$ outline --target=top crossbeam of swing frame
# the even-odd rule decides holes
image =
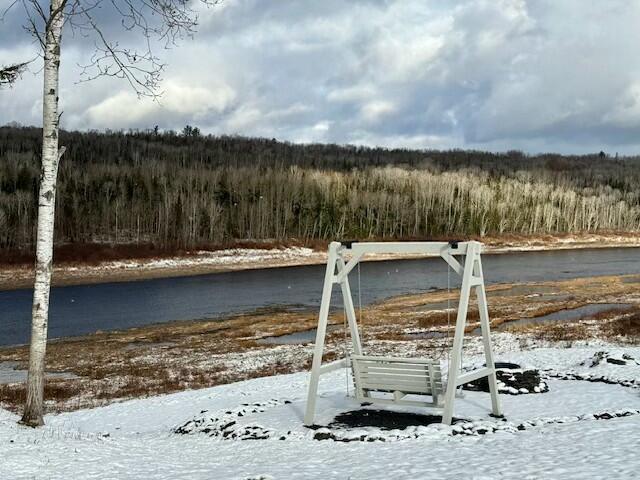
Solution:
[[[347,358],[322,366],[323,350],[333,285],[337,283],[341,288],[354,354],[362,355],[360,337],[348,279],[348,275],[366,253],[381,254],[433,255],[442,257],[456,273],[462,277],[462,281],[451,360],[448,369],[449,373],[444,403],[443,423],[451,424],[456,387],[479,378],[488,377],[493,415],[501,415],[501,407],[498,395],[496,376],[489,327],[489,320],[484,281],[480,257],[482,245],[474,240],[469,242],[344,242],[332,242],[329,246],[328,257],[313,358],[306,410],[304,421],[306,425],[312,425],[320,375],[347,365]],[[477,296],[486,367],[460,375],[458,371],[461,365],[462,346],[470,296],[473,287]],[[465,255],[464,266],[453,255]],[[350,255],[349,261],[344,260]]]
[[[351,258],[335,279],[339,282],[344,279],[359,262],[365,254],[391,254],[424,255],[440,256],[461,276],[463,272],[463,267],[454,257],[454,255],[466,255],[470,242],[362,242],[352,243],[348,242],[344,245],[335,241],[339,245],[338,252],[340,256],[351,253]]]

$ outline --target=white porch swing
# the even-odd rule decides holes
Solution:
[[[330,243],[319,317],[304,423],[310,426],[314,421],[319,379],[322,374],[341,368],[351,366],[355,385],[355,398],[361,402],[394,404],[438,408],[442,413],[442,423],[451,424],[457,387],[480,378],[488,377],[493,415],[501,416],[501,408],[497,385],[490,333],[488,310],[481,260],[482,243],[471,241],[467,242],[364,242],[344,243],[334,242]],[[425,254],[438,255],[462,278],[462,282],[453,343],[449,363],[446,383],[442,377],[440,362],[432,359],[373,356],[363,354],[348,275],[367,253],[388,254]],[[352,356],[322,365],[322,360],[333,284],[340,284],[345,314],[352,343]],[[486,367],[460,374],[462,351],[469,301],[472,287],[477,296]],[[464,267],[453,255],[465,255]],[[406,399],[408,394],[419,399]]]

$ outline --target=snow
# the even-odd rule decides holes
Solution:
[[[277,262],[299,260],[315,256],[313,249],[301,247],[290,247],[278,249],[246,249],[240,248],[211,251],[197,251],[186,257],[174,257],[157,259],[129,260],[102,262],[98,268],[109,270],[136,269],[144,268],[148,269],[183,268],[197,266],[219,266]],[[85,269],[88,267],[66,267],[70,271]]]
[[[601,350],[609,357],[640,359],[640,347],[597,346],[555,347],[501,353],[499,359],[550,372],[548,393],[517,395],[501,395],[506,421],[489,417],[489,394],[470,391],[456,401],[455,416],[467,420],[452,427],[438,425],[411,427],[405,430],[384,430],[373,427],[353,429],[326,428],[338,438],[357,441],[314,440],[317,431],[302,427],[308,373],[301,373],[256,379],[212,388],[124,402],[98,408],[47,416],[44,429],[31,429],[17,425],[17,415],[0,409],[0,479],[172,479],[283,478],[364,479],[390,477],[399,479],[420,478],[552,478],[573,479],[596,478],[634,478],[640,468],[640,387],[616,384],[640,379],[640,366],[635,359],[622,365],[601,361],[591,367]],[[360,408],[346,393],[345,371],[337,371],[322,377],[316,423],[327,426],[338,413]],[[216,431],[248,432],[257,431],[264,440],[240,440],[241,435],[216,436]],[[594,378],[607,378],[611,383],[558,379],[552,375],[565,373]],[[189,434],[174,434],[176,428],[195,420],[201,423]],[[467,358],[468,365],[480,363],[480,357]],[[398,410],[421,412],[417,409],[394,407]]]
[[[640,246],[637,236],[629,235],[601,234],[581,234],[583,235],[549,236],[529,239],[523,238],[517,240],[511,241],[499,238],[497,242],[489,240],[486,245],[484,251],[488,253],[503,253],[529,251],[540,251],[549,250],[551,244],[553,250],[564,249],[591,248],[624,247],[636,247]]]
[[[95,265],[91,264],[56,263],[54,267],[55,277],[63,283],[69,281],[86,283],[88,279],[92,281],[98,280],[109,281],[116,279],[125,280],[133,278],[162,276],[168,274],[188,274],[260,268],[292,266],[326,262],[326,253],[303,247],[288,247],[286,248],[238,248],[210,251],[193,251],[184,256],[102,261]],[[25,288],[32,284],[32,271],[23,266],[12,268],[6,266],[0,270],[0,288]]]

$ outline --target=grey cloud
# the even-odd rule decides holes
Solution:
[[[205,132],[268,136],[295,141],[315,141],[432,148],[460,147],[538,151],[584,152],[605,149],[638,153],[640,126],[640,60],[636,53],[639,37],[640,9],[631,2],[613,0],[609,2],[496,0],[445,2],[419,0],[302,2],[291,0],[226,0],[221,7],[200,8],[200,30],[194,39],[186,39],[175,49],[159,51],[169,66],[164,75],[166,95],[160,105],[136,100],[123,82],[108,78],[76,86],[77,64],[86,61],[91,45],[74,38],[64,46],[62,81],[63,121],[66,128],[143,128],[155,126],[178,129],[186,123],[198,124]],[[0,91],[0,123],[15,120],[29,124],[38,124],[38,77],[26,78],[9,93]],[[0,32],[0,54],[32,48],[14,23]],[[100,17],[114,36],[120,30],[115,16]]]

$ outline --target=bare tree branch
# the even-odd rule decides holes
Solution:
[[[86,19],[97,36],[97,40],[95,44],[95,52],[88,64],[82,65],[81,82],[89,81],[102,76],[108,76],[125,79],[139,96],[157,97],[159,93],[160,74],[165,65],[160,62],[159,58],[154,55],[150,46],[149,37],[145,35],[147,50],[142,52],[121,47],[118,42],[110,42],[106,37],[98,24],[89,12],[84,12]]]
[[[36,17],[44,23],[47,21],[47,17],[37,0],[21,0],[21,3],[26,14],[28,25],[23,26],[39,43],[43,51],[45,47],[45,41],[42,34],[43,32],[43,28],[39,28],[36,22]]]
[[[198,16],[188,0],[109,0],[110,4],[121,17],[121,26],[125,32],[137,30],[145,40],[145,49],[133,49],[122,46],[119,42],[109,40],[94,15],[86,11],[82,12],[91,28],[96,33],[95,52],[88,63],[81,65],[81,82],[89,81],[101,76],[110,76],[125,79],[139,96],[147,96],[156,99],[162,94],[160,90],[161,74],[165,66],[154,52],[153,43],[160,42],[168,49],[180,39],[193,34],[197,25]],[[216,4],[218,0],[199,0],[209,6]]]
[[[0,21],[4,21],[4,19],[9,11],[12,10],[10,9],[21,1],[19,0],[14,0],[2,11],[2,15],[0,15]]]
[[[138,96],[144,96],[156,99],[163,94],[160,90],[162,74],[166,66],[155,52],[155,47],[167,49],[177,44],[179,40],[194,34],[198,23],[198,15],[193,6],[196,3],[212,6],[218,4],[220,0],[131,0],[65,0],[54,10],[47,14],[43,9],[39,0],[13,0],[22,4],[27,14],[26,30],[44,47],[44,34],[58,14],[64,14],[65,23],[74,35],[77,33],[85,38],[93,38],[94,52],[86,63],[78,64],[81,70],[79,82],[87,82],[103,76],[125,79]],[[144,40],[144,46],[140,48],[126,46],[120,36],[116,38],[110,38],[113,34],[103,26],[100,17],[106,7],[110,7],[121,17],[120,26],[124,32],[137,31]]]
[[[110,76],[125,79],[138,94],[155,98],[159,95],[160,77],[164,65],[153,52],[153,41],[163,42],[166,49],[179,38],[193,33],[197,24],[197,13],[191,6],[194,0],[20,0],[26,13],[26,28],[40,44],[43,61],[43,137],[40,187],[38,195],[38,219],[36,245],[36,270],[32,309],[32,332],[30,346],[26,401],[21,423],[33,427],[43,425],[44,386],[45,380],[44,373],[49,310],[55,217],[55,195],[59,161],[64,151],[58,144],[60,119],[59,104],[59,87],[61,48],[64,27],[68,25],[73,32],[78,31],[85,37],[94,36],[95,53],[81,71],[85,81],[102,76]],[[119,41],[108,38],[108,31],[100,25],[100,16],[96,8],[109,3],[120,16],[122,29],[126,32],[137,30],[145,40],[145,47],[139,50],[120,45]],[[13,82],[25,65],[13,65],[0,70],[8,83]],[[50,6],[48,15],[41,6],[40,1],[46,1]],[[218,0],[199,0],[208,5],[216,4]]]

